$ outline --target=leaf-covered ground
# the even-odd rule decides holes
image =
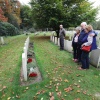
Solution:
[[[23,100],[70,100],[100,100],[100,70],[97,69],[91,66],[89,70],[83,71],[77,70],[78,65],[73,62],[72,59],[72,54],[71,54],[66,51],[60,51],[58,46],[54,45],[53,43],[49,41],[49,36],[35,36],[31,35],[31,41],[35,42],[34,43],[34,49],[36,57],[37,63],[38,65],[43,78],[43,81],[40,82],[29,86],[22,87],[21,88],[19,79],[20,77],[21,58],[21,54],[23,49],[24,42],[26,38],[26,36],[25,36],[21,35],[23,36],[12,37],[7,41],[9,42],[6,46],[0,47],[0,96],[1,100],[18,100],[16,99]],[[97,97],[94,95],[98,94]]]

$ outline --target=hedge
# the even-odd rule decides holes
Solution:
[[[0,22],[0,36],[13,36],[21,34],[20,33],[18,29],[13,25],[7,22]]]

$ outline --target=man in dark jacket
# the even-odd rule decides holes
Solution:
[[[78,61],[79,65],[81,63],[81,59],[82,49],[81,51],[82,40],[85,36],[86,35],[85,30],[86,25],[87,27],[87,23],[86,22],[82,22],[81,25],[81,32],[78,39],[78,58],[79,56]]]
[[[65,32],[65,28],[64,30],[63,25],[60,25],[59,35],[60,41],[60,50],[64,50],[64,44]]]

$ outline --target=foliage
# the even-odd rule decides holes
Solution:
[[[19,29],[20,28],[17,20],[13,14],[10,13],[6,13],[8,14],[4,14],[8,17],[8,22],[15,26],[15,27]]]
[[[22,25],[21,23],[22,28],[27,27],[27,28],[31,28],[33,26],[32,19],[31,21],[32,17],[31,13],[32,14],[31,12],[31,8],[30,7],[26,5],[22,5],[21,8],[20,16],[22,20]]]
[[[33,28],[30,28],[28,31],[32,33],[36,32],[37,31]]]
[[[11,24],[7,22],[0,22],[0,36],[12,36],[20,34],[19,30],[14,26]]]
[[[35,21],[37,25],[37,27],[41,28],[45,28],[49,27],[55,29],[53,30],[58,30],[59,27],[57,27],[61,24],[63,24],[65,28],[71,27],[75,27],[81,23],[81,22],[86,21],[88,23],[89,23],[95,20],[95,16],[96,16],[98,10],[97,9],[92,7],[92,3],[91,3],[87,0],[51,0],[53,1],[49,0],[31,0],[31,4],[30,2],[32,9],[32,14],[33,18]]]
[[[96,30],[100,30],[100,20],[98,21],[96,21],[92,23],[93,28]]]
[[[2,9],[1,8],[0,6],[0,21],[8,22],[6,21],[8,20],[4,15],[4,13]]]

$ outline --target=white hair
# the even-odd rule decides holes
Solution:
[[[82,22],[81,25],[85,25],[86,27],[87,23],[86,22]]]
[[[81,27],[79,26],[74,29],[81,31]]]
[[[63,26],[62,23],[60,26],[64,27]]]

